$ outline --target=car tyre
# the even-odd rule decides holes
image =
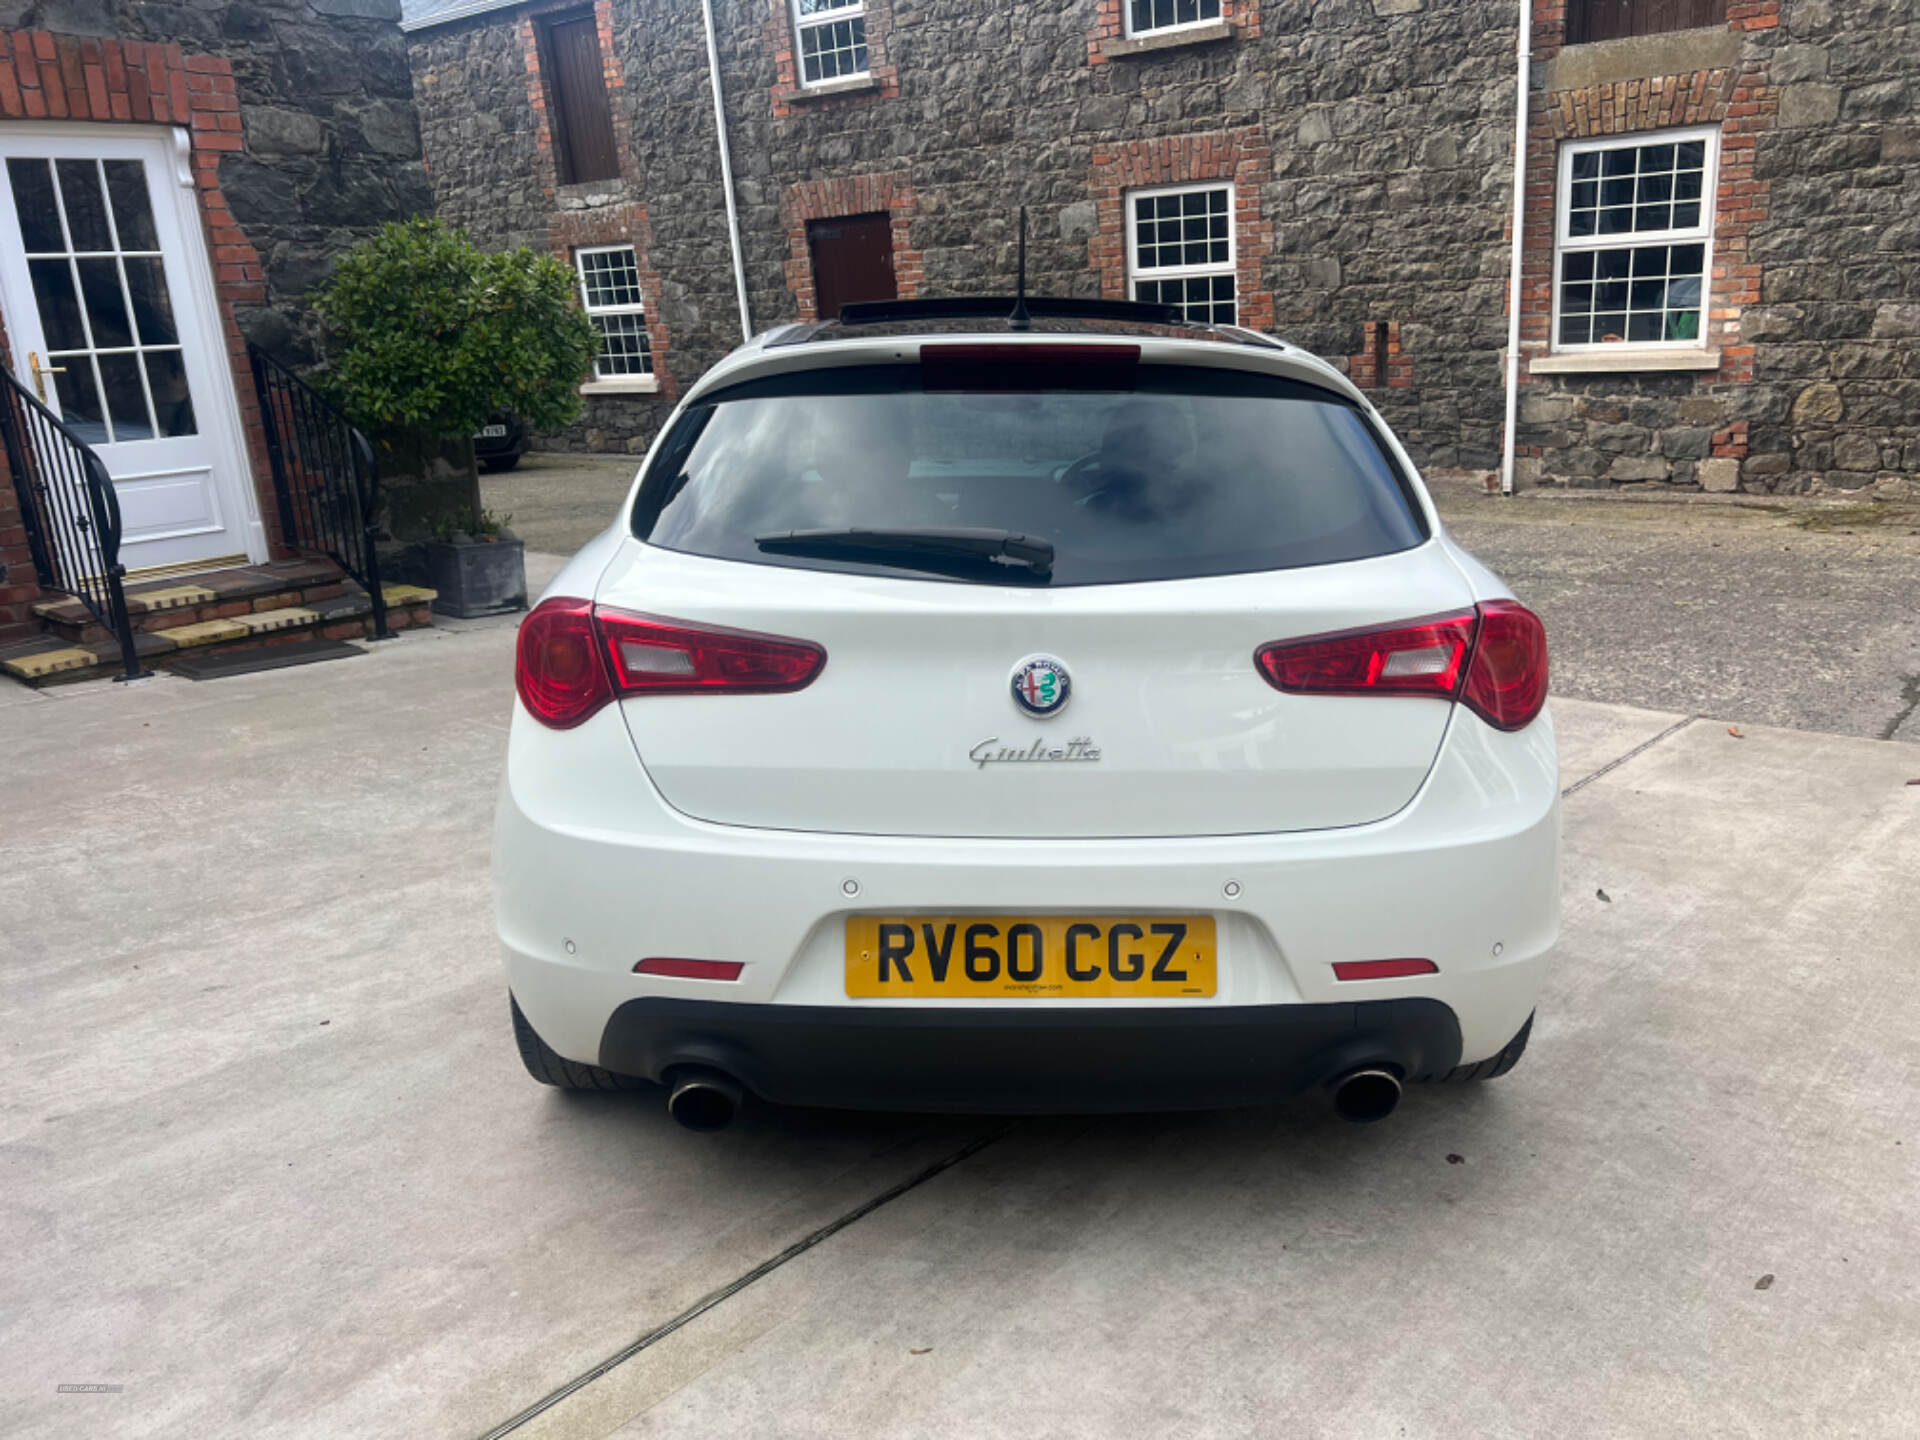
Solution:
[[[641,1078],[614,1073],[598,1066],[583,1064],[567,1060],[549,1047],[531,1026],[510,993],[512,1022],[517,1046],[525,1068],[533,1078],[543,1084],[566,1090],[612,1092],[651,1089],[651,1083]]]
[[[481,462],[482,468],[489,473],[499,473],[513,470],[520,463],[521,455],[514,454],[505,456],[483,458]]]
[[[1531,1013],[1515,1036],[1494,1056],[1482,1061],[1456,1067],[1445,1078],[1445,1083],[1462,1083],[1488,1080],[1505,1075],[1516,1065],[1527,1048],[1534,1017]]]

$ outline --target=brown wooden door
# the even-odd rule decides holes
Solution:
[[[1726,12],[1725,0],[1569,0],[1566,16],[1566,40],[1570,45],[1725,24]]]
[[[596,23],[591,15],[555,20],[545,27],[543,63],[549,72],[547,90],[553,113],[553,131],[561,182],[567,184],[617,178],[620,171]]]
[[[898,293],[893,263],[891,217],[886,212],[810,221],[807,229],[815,286],[817,316],[822,319],[835,319],[845,303],[897,299]]]

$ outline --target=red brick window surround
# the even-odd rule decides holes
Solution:
[[[270,490],[260,492],[271,473],[245,343],[235,317],[235,306],[255,306],[266,302],[264,268],[255,247],[233,218],[220,185],[221,157],[247,150],[232,64],[225,57],[184,53],[179,45],[23,31],[0,32],[0,121],[56,120],[174,126],[189,140],[188,160],[214,272],[214,289],[263,522],[278,556],[287,553],[279,542],[277,512]],[[0,584],[0,631],[9,624],[9,606],[24,606],[17,577],[34,575],[21,533],[15,555],[14,527],[0,526],[0,559],[9,577]],[[11,496],[11,480],[0,473],[0,490]]]
[[[625,76],[614,49],[613,0],[597,0],[592,7],[620,172],[619,180],[592,180],[565,186],[554,133],[554,107],[543,72],[541,33],[544,25],[554,18],[581,11],[577,3],[560,2],[537,6],[521,15],[516,31],[526,70],[529,100],[535,114],[535,136],[543,186],[550,199],[564,188],[571,194],[623,185],[638,187],[640,180],[629,118],[623,98]]]
[[[1260,35],[1260,0],[1210,0],[1203,11],[1197,4],[1190,13],[1182,8],[1178,0],[1097,0],[1094,25],[1088,33],[1088,63],[1096,66],[1137,54],[1236,38],[1255,39]],[[1144,28],[1134,23],[1135,5],[1140,4],[1154,24]],[[1157,24],[1160,17],[1171,11],[1175,24]],[[1182,19],[1187,12],[1198,16],[1193,20]]]
[[[797,113],[896,98],[900,92],[897,67],[889,61],[889,44],[893,23],[892,0],[862,0],[859,17],[864,28],[868,69],[862,74],[803,83],[801,45],[795,0],[764,0],[770,6],[764,32],[765,42],[775,61],[776,80],[769,93],[774,116],[787,119]],[[832,11],[821,11],[818,18],[824,22],[832,18]]]
[[[1263,282],[1263,265],[1273,252],[1273,227],[1261,215],[1261,189],[1272,176],[1271,150],[1259,127],[1094,146],[1090,189],[1097,206],[1098,228],[1088,242],[1090,267],[1100,276],[1104,298],[1128,299],[1128,198],[1133,191],[1210,181],[1232,183],[1238,325],[1270,331],[1275,322],[1273,295]]]
[[[1767,57],[1721,67],[1533,93],[1526,167],[1526,234],[1522,266],[1521,339],[1528,370],[1552,351],[1562,149],[1570,141],[1627,138],[1641,133],[1706,128],[1717,129],[1717,173],[1709,201],[1711,246],[1699,347],[1718,356],[1718,368],[1704,377],[1733,383],[1752,379],[1753,346],[1742,342],[1740,319],[1744,307],[1759,303],[1759,268],[1747,249],[1755,226],[1764,226],[1769,212],[1769,182],[1754,173],[1757,137],[1771,127],[1779,104]],[[1534,12],[1535,62],[1549,61],[1564,47],[1568,0],[1536,0]],[[1780,0],[1726,0],[1727,28],[1741,32],[1775,29],[1780,24]],[[1604,367],[1611,346],[1581,356],[1582,366]]]
[[[789,241],[789,258],[786,264],[787,281],[801,321],[818,319],[813,269],[807,234],[807,222],[885,211],[891,218],[894,276],[900,299],[915,299],[924,280],[924,256],[911,245],[911,222],[916,210],[915,193],[909,173],[902,171],[836,179],[800,182],[788,187],[781,198],[781,216]]]
[[[633,203],[557,213],[549,221],[549,245],[553,254],[571,270],[575,270],[575,249],[631,244],[639,277],[648,349],[656,391],[670,402],[676,401],[679,391],[670,369],[671,338],[662,314],[662,283],[649,258],[652,238],[646,205]],[[622,386],[619,382],[590,382],[585,394],[612,394],[624,389],[635,395],[649,393],[643,385]]]

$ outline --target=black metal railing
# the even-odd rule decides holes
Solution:
[[[120,649],[123,672],[117,679],[135,679],[147,674],[140,665],[124,591],[125,566],[119,562],[122,528],[120,510],[113,483],[100,457],[74,431],[0,367],[0,439],[17,494],[29,548],[41,589],[73,595],[112,633]]]
[[[390,638],[376,542],[380,479],[371,442],[339,409],[286,366],[260,348],[248,346],[273,477],[281,534],[287,547],[327,554],[364,587],[372,603],[375,639]]]

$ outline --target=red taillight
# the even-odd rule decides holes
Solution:
[[[520,627],[516,659],[516,688],[528,711],[543,724],[559,730],[579,725],[616,696],[671,693],[774,693],[801,689],[817,677],[825,662],[825,651],[812,643],[718,628],[700,628],[604,608],[576,598],[553,598],[535,607]]]
[[[549,728],[564,729],[581,724],[612,698],[613,693],[595,634],[591,602],[579,599],[558,597],[541,602],[523,621],[519,630],[516,659],[516,688],[529,713]]]
[[[744,962],[737,962],[665,957],[650,957],[637,961],[633,973],[697,979],[727,981],[737,980],[744,968]]]
[[[1492,726],[1510,731],[1526,727],[1540,712],[1548,693],[1549,665],[1544,626],[1537,616],[1516,602],[1503,600],[1480,604],[1481,625],[1461,699]]]
[[[1515,601],[1487,601],[1471,610],[1399,624],[1273,643],[1256,651],[1256,663],[1268,682],[1289,693],[1363,695],[1406,694],[1460,700],[1493,726],[1508,731],[1524,728],[1540,713],[1548,690],[1548,664],[1544,628],[1537,617]]]
[[[693,628],[674,622],[600,607],[594,615],[615,687],[624,695],[674,693],[778,693],[802,689],[818,676],[826,660],[825,650],[815,644],[748,632],[715,628]]]
[[[1354,694],[1399,693],[1451,697],[1456,691],[1476,619],[1473,612],[1467,611],[1388,628],[1345,632],[1271,644],[1258,651],[1255,660],[1274,687],[1295,693]]]
[[[1333,962],[1332,967],[1337,980],[1342,981],[1394,978],[1437,973],[1438,966],[1429,959],[1406,958],[1363,961]]]

